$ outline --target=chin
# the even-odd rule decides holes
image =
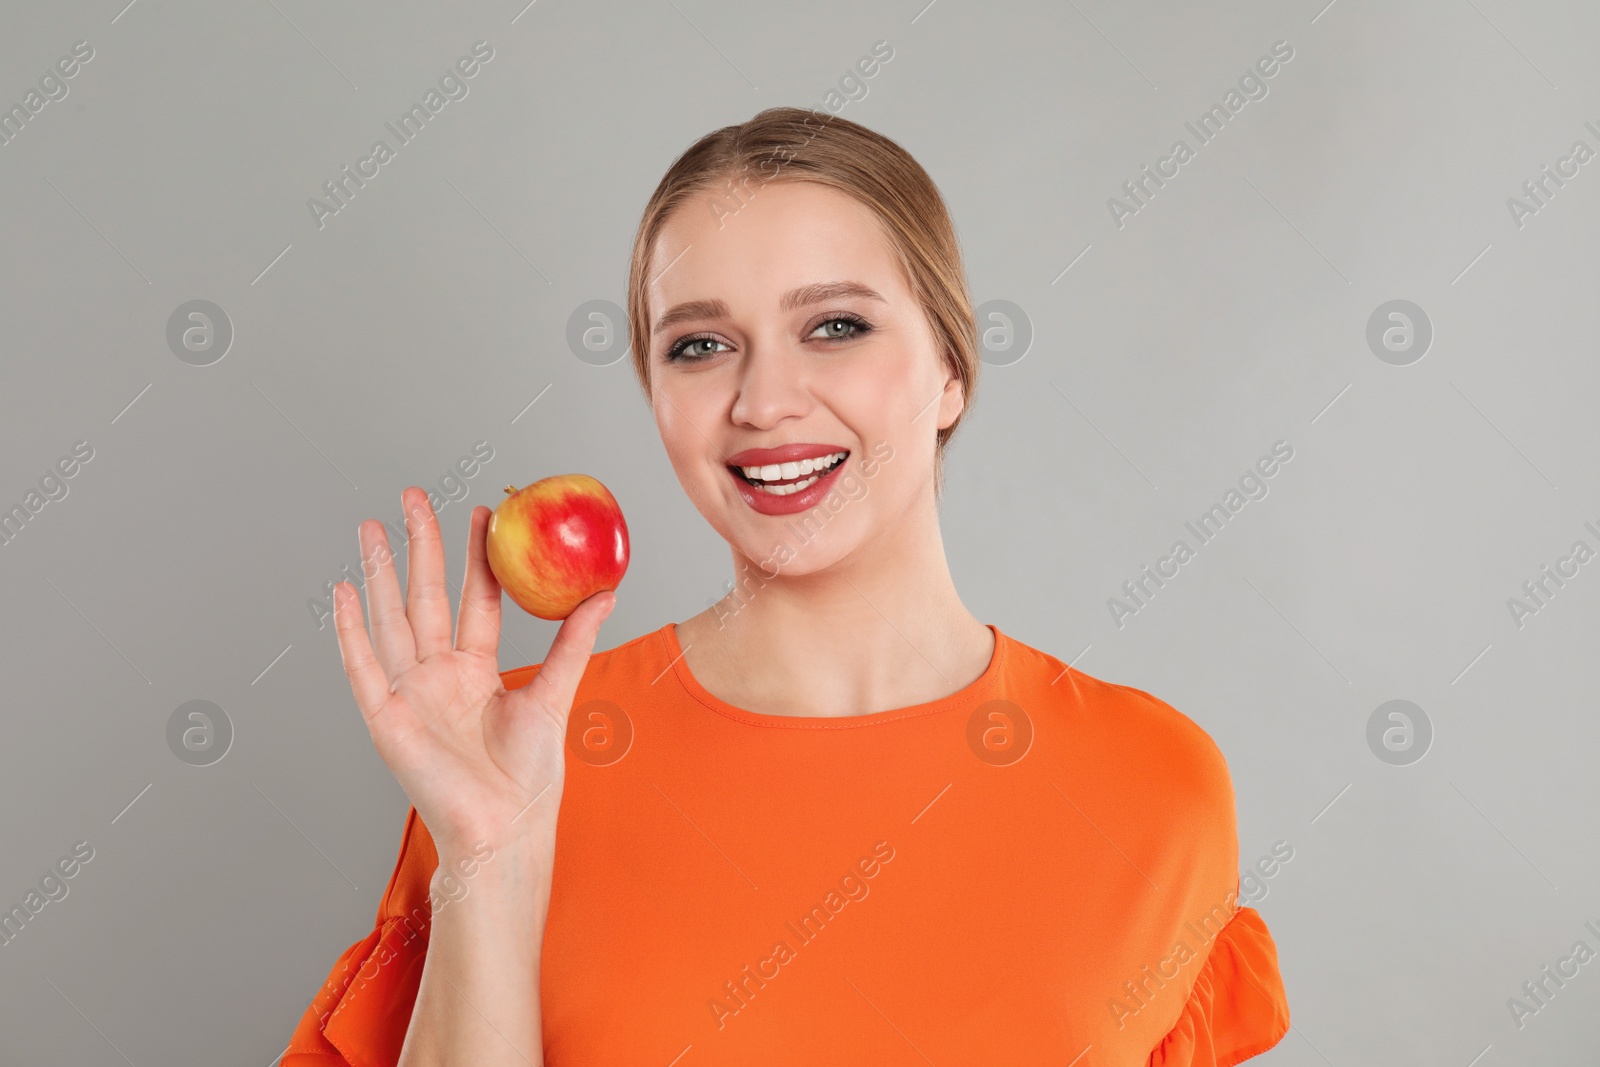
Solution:
[[[794,578],[825,572],[853,554],[861,539],[861,516],[854,516],[855,521],[846,526],[847,516],[843,513],[833,516],[824,506],[815,514],[809,512],[783,517],[760,517],[756,529],[746,525],[733,544],[768,578],[779,575]]]

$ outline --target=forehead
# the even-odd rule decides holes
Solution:
[[[891,299],[910,295],[899,260],[875,212],[851,196],[813,181],[788,180],[749,185],[739,190],[743,205],[720,186],[699,192],[674,210],[660,230],[647,270],[646,294],[653,315],[681,301],[713,298],[752,308],[776,307],[779,294],[800,286],[842,279],[860,280]]]

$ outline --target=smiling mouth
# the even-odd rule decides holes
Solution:
[[[788,463],[741,467],[729,466],[729,470],[753,487],[774,496],[789,495],[809,488],[831,472],[848,457],[849,451],[843,450],[829,455]]]

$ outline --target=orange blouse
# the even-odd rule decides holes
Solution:
[[[544,1057],[550,1067],[866,1064],[878,1067],[1005,1062],[1016,1067],[1230,1067],[1275,1045],[1290,1025],[1274,942],[1259,914],[1239,901],[1234,793],[1224,756],[1198,724],[1146,692],[1096,679],[999,632],[985,674],[950,697],[896,710],[834,719],[769,715],[737,709],[706,691],[686,669],[672,624],[591,658],[573,705],[541,974]],[[387,1067],[397,1061],[424,965],[436,848],[413,808],[373,931],[345,951],[295,1031],[282,1067]],[[503,672],[507,689],[527,684],[538,667]]]

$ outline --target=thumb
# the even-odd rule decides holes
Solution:
[[[532,683],[524,691],[530,700],[564,725],[598,636],[598,630],[615,606],[617,597],[613,591],[601,591],[584,600],[562,623],[548,653]]]

